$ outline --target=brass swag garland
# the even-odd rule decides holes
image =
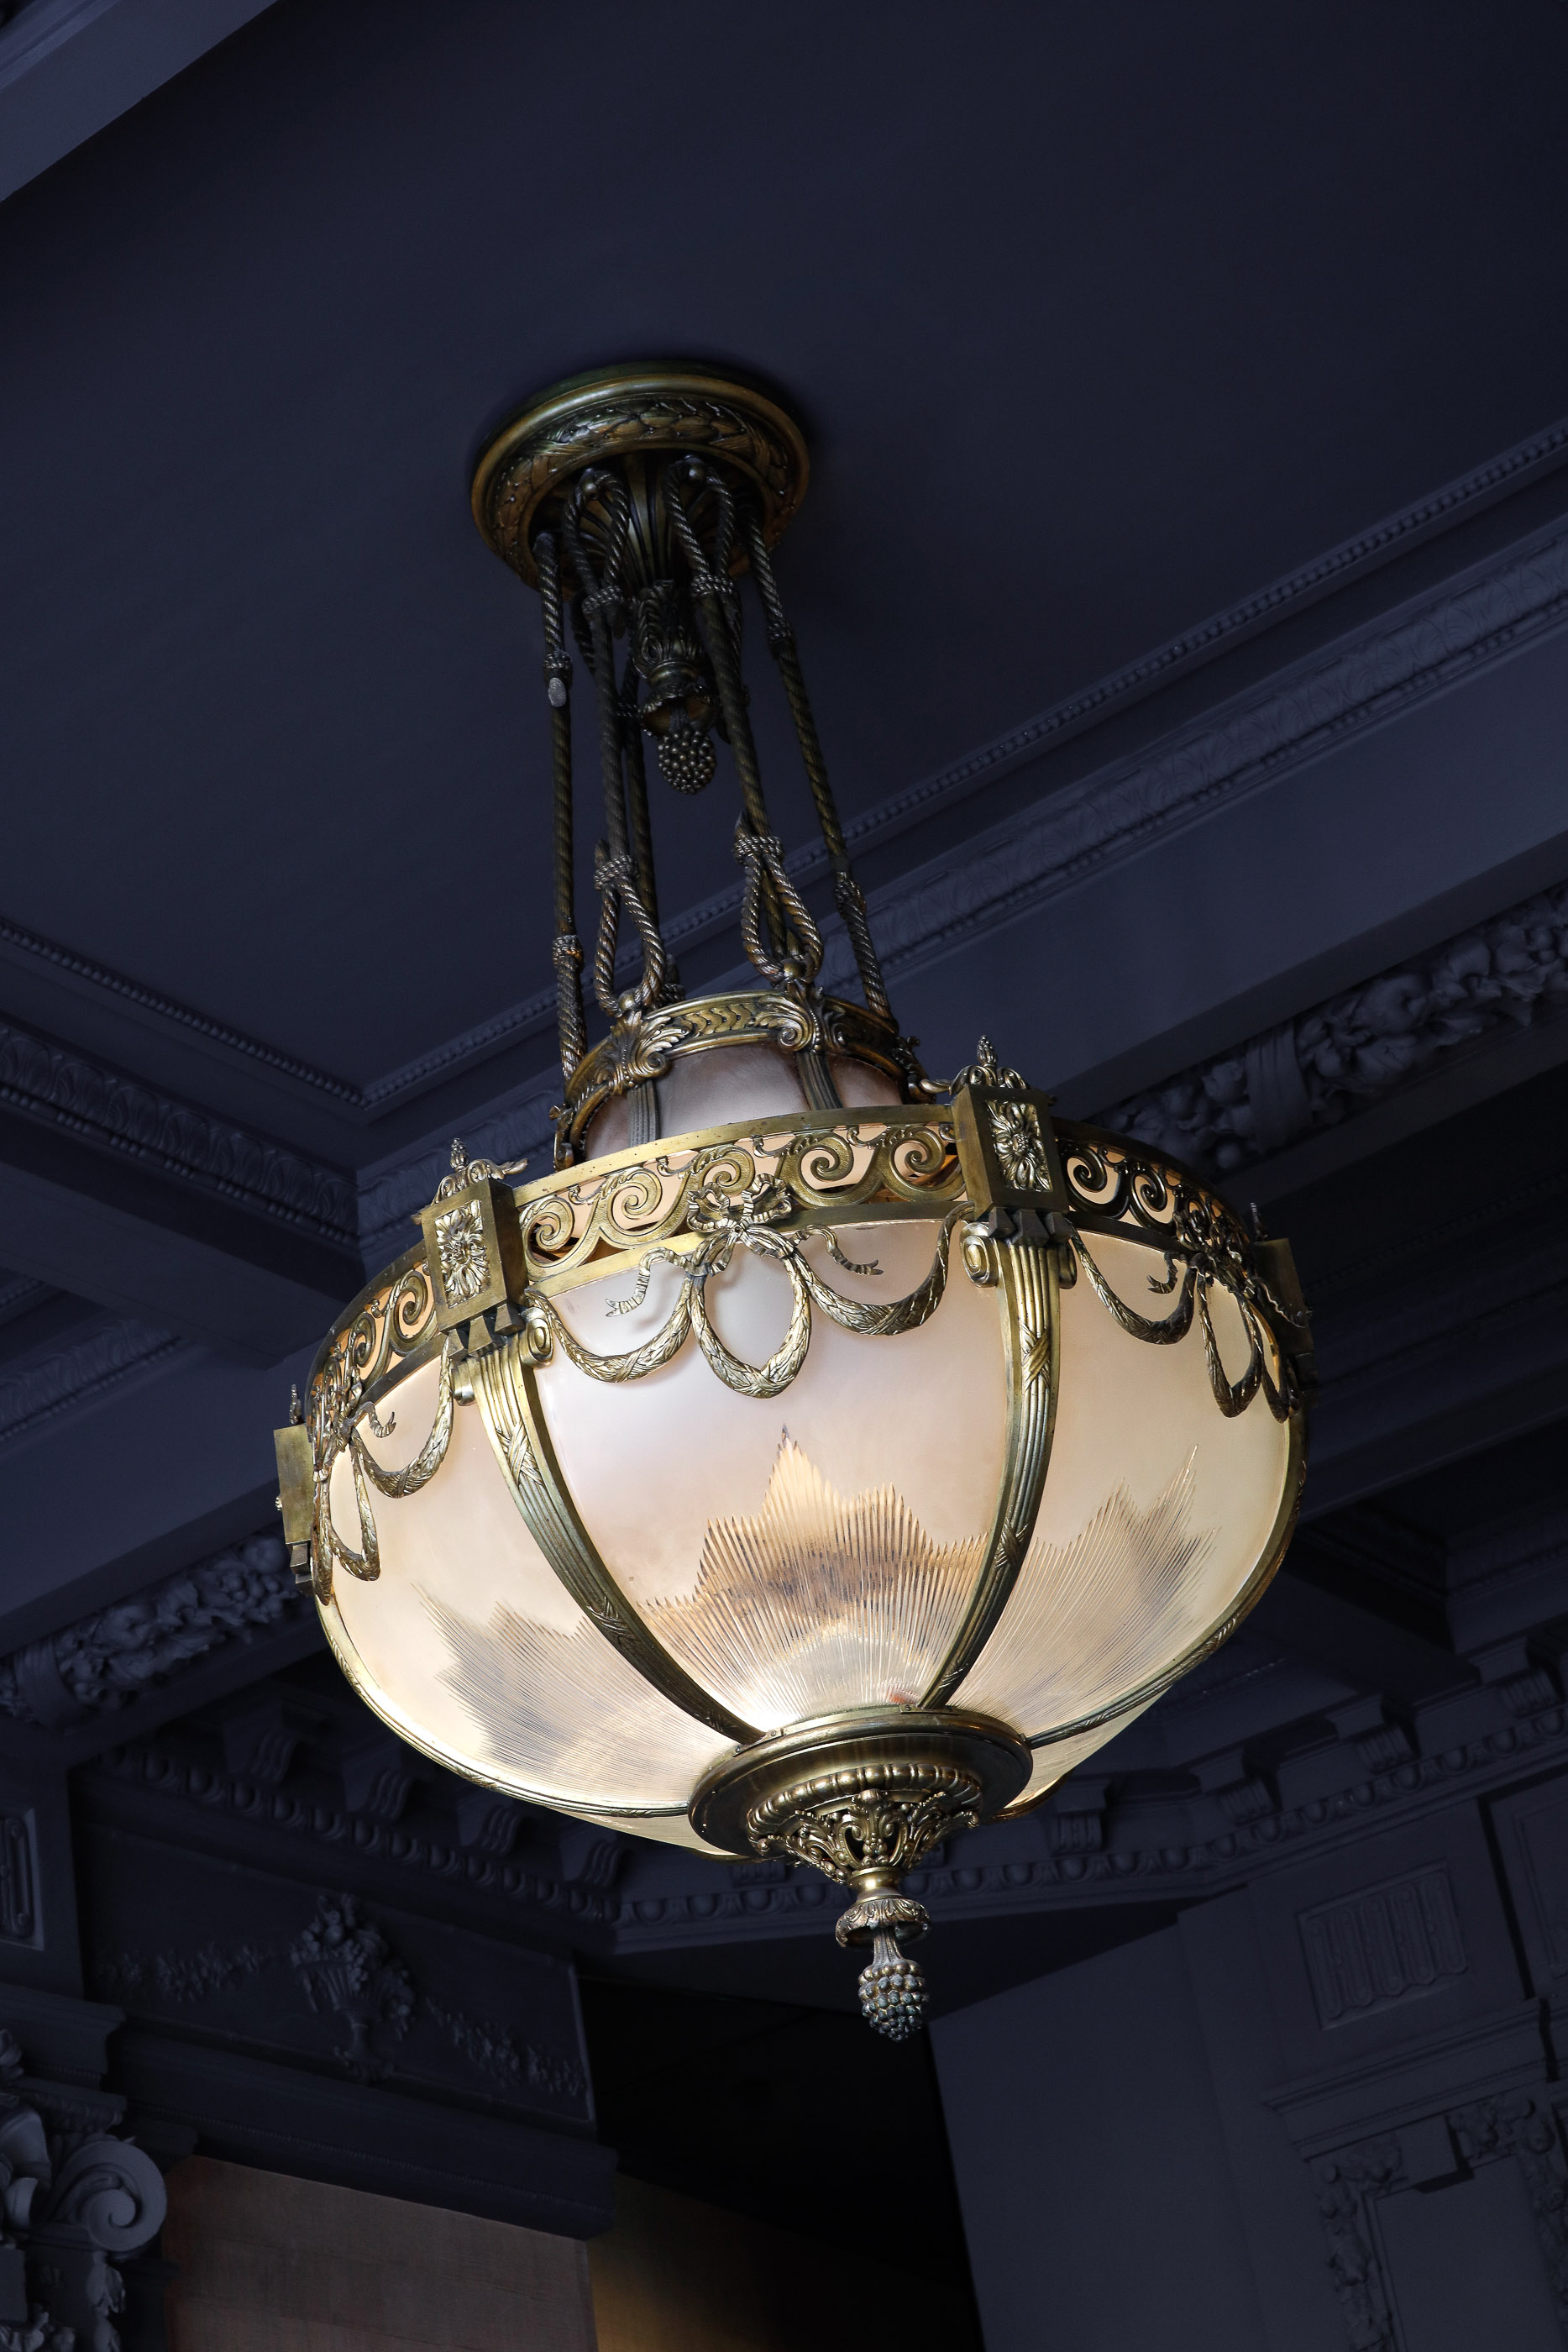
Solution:
[[[877,2030],[900,2040],[922,2022],[926,1990],[906,1947],[929,1923],[900,1883],[956,1832],[1025,1807],[1228,1635],[1278,1566],[1299,1500],[1311,1341],[1287,1244],[1249,1235],[1223,1201],[1164,1155],[1065,1120],[987,1045],[949,1085],[931,1081],[894,1020],[772,568],[771,549],[804,494],[807,451],[793,418],[758,388],[687,367],[621,371],[560,386],[497,435],[476,468],[474,512],[489,544],[540,593],[554,797],[554,940],[562,1077],[554,1171],[530,1183],[456,1147],[417,1242],[338,1321],[277,1446],[285,1535],[350,1679],[399,1732],[454,1769],[533,1800],[733,1855],[779,1853],[851,1890],[838,1939],[872,1946],[861,2005]],[[615,1527],[613,1488],[665,1472],[660,1400],[681,1379],[681,1437],[699,1488],[749,1429],[716,1417],[796,1396],[821,1450],[821,1381],[849,1378],[869,1452],[890,1414],[924,1412],[935,1432],[924,1508],[951,1517],[961,1463],[942,1460],[941,1382],[999,1383],[999,1464],[988,1520],[938,1536],[894,1478],[845,1490],[785,1424],[754,1508],[708,1511],[699,1552],[665,1587]],[[665,786],[689,795],[716,785],[722,742],[737,784],[741,939],[757,982],[688,999],[660,922],[646,750]],[[743,676],[739,577],[748,572],[788,706],[863,1001],[821,991],[822,937],[768,814]],[[1113,1433],[1127,1461],[1091,1465],[1115,1409],[1071,1419],[1072,1390],[1113,1399],[1146,1349],[1171,1365],[1160,1493],[1137,1500],[1155,1471],[1133,1412]],[[591,861],[600,907],[590,952],[578,934],[572,715],[580,666],[590,687],[603,829]],[[752,1265],[782,1285],[782,1330],[760,1360],[725,1335],[715,1305]],[[482,1477],[499,1475],[527,1537],[506,1575],[470,1534]],[[646,1393],[607,1486],[570,1472],[614,1402]],[[925,1274],[893,1297],[866,1233],[881,1250],[929,1248]],[[1251,1498],[1247,1528],[1199,1524],[1229,1486]],[[417,1447],[398,1428],[419,1377],[434,1399]],[[586,1337],[589,1307],[635,1325],[619,1349]],[[456,1462],[455,1429],[475,1411],[489,1448]],[[953,1284],[995,1298],[996,1322],[956,1312]],[[490,1577],[491,1616],[470,1622],[465,1595]],[[395,1516],[428,1493],[413,1550]],[[606,1033],[588,1042],[584,968]]]

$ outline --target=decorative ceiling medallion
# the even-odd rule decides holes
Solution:
[[[758,384],[725,371],[675,362],[607,371],[565,380],[527,405],[494,436],[478,459],[471,491],[474,518],[489,544],[532,586],[538,583],[531,540],[539,507],[561,484],[591,467],[664,456],[700,453],[745,480],[758,499],[767,541],[774,543],[797,512],[809,480],[810,460],[803,432],[786,408]],[[683,601],[671,582],[661,603],[678,613]]]

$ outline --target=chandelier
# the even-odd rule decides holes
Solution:
[[[907,1948],[929,1922],[900,1884],[956,1832],[1026,1811],[1228,1635],[1274,1573],[1292,1528],[1302,1473],[1311,1339],[1287,1244],[1249,1232],[1224,1201],[1157,1150],[1066,1120],[987,1044],[949,1083],[930,1078],[894,1019],[775,577],[771,551],[802,499],[809,463],[799,424],[760,388],[694,365],[624,368],[571,381],[528,406],[483,451],[472,488],[480,531],[540,598],[553,783],[554,961],[563,1083],[551,1173],[454,1155],[413,1246],[364,1290],[329,1331],[278,1453],[284,1535],[352,1687],[404,1740],[460,1776],[562,1812],[727,1859],[785,1855],[851,1890],[838,1940],[872,1947],[859,1991],[869,2021],[896,2041],[920,2025],[926,1990]],[[726,798],[733,780],[745,979],[688,997],[661,924],[653,846],[657,789]],[[742,664],[742,580],[748,578],[790,717],[859,985],[859,1001],[819,986],[825,944],[766,803]],[[575,764],[598,769],[597,925],[586,952],[578,931]],[[589,1042],[583,968],[605,1030]]]

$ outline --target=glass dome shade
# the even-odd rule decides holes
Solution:
[[[277,1452],[285,1538],[352,1686],[404,1739],[452,1770],[503,1792],[721,1859],[781,1853],[852,1890],[835,1935],[873,1947],[861,2003],[876,2030],[900,2040],[921,2022],[925,1989],[904,1948],[928,1923],[901,1883],[946,1836],[1037,1802],[1235,1627],[1282,1557],[1300,1495],[1312,1358],[1288,1245],[1249,1235],[1225,1202],[1155,1150],[1066,1122],[986,1045],[949,1086],[932,1081],[894,1020],[771,562],[809,477],[804,433],[772,390],[686,362],[611,368],[541,394],[490,438],[474,473],[473,512],[487,544],[539,594],[549,747],[555,965],[562,1080],[552,1172],[533,1180],[462,1153],[419,1218],[422,1237],[334,1325]],[[676,793],[715,787],[718,736],[734,773],[746,984],[686,997],[657,908],[648,751]],[[821,984],[829,943],[768,815],[741,663],[739,577],[749,574],[821,835],[820,864],[859,1000]],[[590,687],[604,827],[593,856],[597,932],[579,940],[572,688]],[[589,1042],[584,974],[607,1028]]]
[[[994,1109],[1040,1109],[1025,1089],[963,1086],[949,1108],[891,1105],[747,1119],[616,1151],[518,1188],[466,1169],[425,1219],[436,1244],[410,1251],[343,1318],[318,1362],[309,1397],[314,1587],[328,1638],[355,1689],[408,1742],[459,1773],[516,1796],[722,1856],[766,1843],[711,1798],[716,1781],[825,1725],[883,1739],[892,1769],[938,1718],[985,1725],[1017,1760],[997,1811],[1035,1802],[1234,1626],[1281,1556],[1301,1482],[1302,1421],[1285,1346],[1293,1330],[1232,1213],[1183,1172],[1134,1147],[1048,1120],[1031,1209],[998,1207],[969,1139]],[[475,1258],[446,1238],[511,1225],[516,1304],[472,1314]],[[801,1854],[810,1840],[775,1830],[774,1849]]]

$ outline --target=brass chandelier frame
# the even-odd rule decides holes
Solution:
[[[488,542],[541,595],[554,793],[554,941],[563,1081],[554,1171],[530,1183],[461,1152],[421,1220],[421,1238],[344,1310],[318,1355],[299,1419],[278,1435],[280,1505],[298,1573],[327,1611],[338,1576],[372,1582],[381,1572],[376,1516],[438,1475],[459,1408],[476,1408],[534,1542],[577,1605],[638,1675],[730,1746],[685,1809],[699,1836],[731,1855],[784,1852],[854,1891],[839,1938],[874,1945],[861,1995],[871,2021],[897,2039],[919,2023],[925,1991],[902,1947],[926,1924],[897,1883],[955,1829],[1019,1811],[1038,1748],[1067,1740],[1150,1701],[1225,1639],[1262,1593],[1284,1553],[1299,1503],[1312,1374],[1311,1332],[1287,1244],[1250,1234],[1223,1199],[1162,1153],[1063,1119],[988,1046],[947,1086],[931,1080],[894,1020],[827,775],[768,551],[803,495],[808,464],[800,430],[771,394],[727,375],[686,366],[618,371],[559,386],[499,433],[478,462],[473,509]],[[870,1339],[918,1328],[956,1277],[995,1293],[1006,1369],[1004,1464],[979,1565],[946,1654],[913,1706],[859,1709],[766,1736],[701,1684],[620,1586],[584,1524],[552,1447],[537,1381],[557,1358],[595,1382],[635,1382],[693,1344],[727,1386],[754,1399],[780,1395],[801,1370],[818,1317]],[[1289,1427],[1289,1462],[1275,1528],[1243,1591],[1179,1658],[1140,1688],[1034,1742],[951,1703],[1002,1614],[1028,1554],[1051,1455],[1058,1390],[1061,1289],[1082,1280],[1131,1337],[1166,1346],[1197,1327],[1218,1412],[1266,1411]],[[659,924],[644,737],[674,790],[703,790],[716,773],[713,733],[727,739],[740,788],[741,932],[759,985],[686,999]],[[748,569],[787,697],[864,1003],[821,992],[821,934],[769,825],[742,678],[737,575]],[[658,1083],[683,1056],[760,1043],[792,1055],[807,1108],[661,1137]],[[601,908],[590,969],[607,1034],[588,1043],[576,918],[570,625],[593,690],[605,830],[594,860]],[[930,1272],[904,1298],[873,1305],[841,1293],[806,1244],[847,1267],[838,1229],[913,1218],[936,1228]],[[762,1365],[737,1357],[712,1325],[705,1286],[739,1251],[781,1266],[792,1302],[784,1339]],[[661,1260],[677,1270],[674,1303],[653,1336],[621,1352],[591,1349],[554,1304],[577,1285],[624,1274],[636,1306]],[[392,1388],[430,1360],[439,1365],[431,1431],[405,1468],[385,1471],[365,1442]],[[1102,1236],[1147,1250],[1162,1310],[1143,1315],[1107,1282],[1094,1253]],[[437,1755],[427,1733],[401,1717],[329,1618],[340,1661],[361,1696],[398,1731]],[[1233,1301],[1250,1349],[1239,1380],[1221,1364],[1209,1300],[1217,1286]],[[834,1076],[848,1062],[873,1069],[902,1099],[847,1108]],[[352,1541],[334,1523],[332,1477],[347,1458],[358,1526]],[[627,1145],[594,1155],[594,1122],[623,1099]],[[641,957],[637,979],[618,984],[622,938]],[[680,1811],[622,1806],[618,1819]]]

